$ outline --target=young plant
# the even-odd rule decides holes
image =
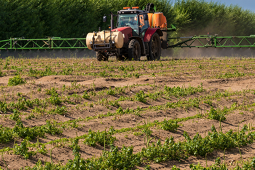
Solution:
[[[0,69],[0,77],[3,77],[4,75],[4,74]]]
[[[134,77],[139,78],[140,76],[140,74],[138,73],[133,73]]]
[[[108,95],[115,95],[116,94],[115,90],[110,87],[108,91],[107,92]]]
[[[25,84],[26,82],[23,78],[19,77],[21,76],[19,75],[16,76],[12,78],[9,78],[8,85],[9,86],[14,86],[22,84]]]
[[[15,109],[13,111],[13,115],[12,113],[9,117],[10,119],[15,121],[20,120],[20,116],[19,118],[20,113]]]
[[[114,131],[110,130],[107,133],[106,131],[100,132],[99,131],[95,132],[93,132],[90,128],[89,132],[84,141],[84,143],[90,146],[96,146],[97,143],[102,146],[106,145],[110,145],[113,144],[116,139],[117,138],[112,136],[113,132]]]
[[[140,101],[138,102],[146,103],[147,100],[146,99],[147,95],[145,95],[144,91],[138,91],[140,92],[136,93],[135,98],[135,100]]]
[[[52,96],[48,99],[51,104],[56,105],[60,105],[62,102],[58,95],[53,95],[55,96]]]
[[[146,121],[144,121],[145,125],[144,129],[141,131],[145,134],[144,141],[144,142],[147,148],[151,145],[149,145],[150,142],[153,138],[150,137],[152,133],[152,130],[150,130],[148,119],[146,123]]]
[[[62,129],[56,127],[56,122],[51,122],[48,120],[46,120],[46,125],[43,127],[45,132],[50,134],[53,135],[58,134],[62,134],[63,130],[62,132]]]
[[[108,104],[114,107],[118,107],[116,108],[120,107],[120,105],[117,100],[113,101],[109,101]]]
[[[35,118],[35,115],[33,113],[31,114],[30,115],[26,117],[26,119],[30,119]]]
[[[177,121],[168,120],[168,122],[165,118],[164,121],[163,120],[161,128],[164,130],[171,131],[172,132],[176,132],[178,127],[180,126],[177,124]]]
[[[49,90],[50,89],[46,89],[46,94],[49,95],[54,96],[58,95],[58,94],[55,88],[54,87],[52,88]]]
[[[208,114],[208,118],[211,119],[217,120],[220,121],[224,121],[226,119],[225,114],[225,112],[218,109],[219,110],[215,110],[212,106]]]
[[[59,107],[61,106],[57,106],[55,109],[51,109],[50,112],[52,114],[57,114],[64,115],[67,111],[65,106]]]
[[[27,148],[28,142],[25,138],[21,143],[20,145],[16,144],[15,143],[14,150],[14,154],[23,156],[26,160],[27,159],[31,156],[35,154],[35,152],[31,151],[30,152],[28,146]]]
[[[90,97],[88,93],[86,92],[88,91],[84,91],[83,95],[82,96],[83,99],[88,99],[86,100],[90,99]]]
[[[80,149],[80,147],[78,143],[79,143],[79,139],[77,138],[76,138],[72,140],[72,144],[70,146],[73,150],[74,155],[75,154],[79,153]]]
[[[8,103],[0,101],[0,112],[5,113],[7,113],[8,109],[7,104]]]
[[[45,145],[43,144],[39,146],[38,147],[36,152],[38,153],[42,153],[40,154],[46,155],[48,152],[48,150],[47,150]]]

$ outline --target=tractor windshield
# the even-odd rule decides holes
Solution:
[[[138,19],[136,18],[138,18],[137,14],[122,14],[118,16],[118,23],[117,27],[123,27],[128,26],[132,28],[137,35],[139,35]]]

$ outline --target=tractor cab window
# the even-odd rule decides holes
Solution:
[[[139,17],[139,21],[140,25],[139,26],[141,35],[144,36],[143,34],[145,34],[146,29],[150,27],[149,26],[148,20],[143,19],[146,17],[144,16],[148,14],[140,14]]]
[[[128,26],[132,28],[133,30],[133,32],[134,36],[138,36],[139,34],[138,19],[138,18],[137,14],[122,14],[118,16],[118,21],[117,25],[118,29],[120,27],[126,27]]]

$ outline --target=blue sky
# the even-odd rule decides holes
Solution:
[[[212,2],[217,2],[222,3],[229,6],[229,5],[234,4],[232,5],[237,5],[243,8],[244,9],[251,10],[249,11],[255,12],[255,0],[204,0],[208,2],[214,1]]]

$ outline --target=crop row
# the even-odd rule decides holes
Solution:
[[[61,98],[55,88],[52,88],[49,90],[46,89],[46,94],[51,95],[49,98],[39,100],[38,98],[31,100],[27,99],[19,93],[18,96],[22,96],[18,98],[18,102],[12,102],[8,103],[0,101],[0,111],[5,113],[9,110],[12,111],[13,109],[22,110],[27,110],[27,108],[32,108],[36,105],[33,112],[41,112],[41,109],[39,109],[39,105],[45,111],[46,107],[50,104],[57,106],[55,109],[51,109],[48,113],[54,113],[63,114],[67,111],[65,106],[60,107],[59,105],[66,102],[72,104],[80,103],[81,99],[91,100],[91,96],[95,96],[97,94],[92,91],[89,94],[86,90],[82,95],[75,94],[67,96]],[[159,90],[154,93],[145,93],[142,91],[140,91],[133,96],[129,97],[125,97],[122,95],[116,100],[112,101],[102,97],[97,102],[93,102],[88,106],[93,107],[94,104],[98,104],[106,106],[110,106],[120,107],[119,101],[123,101],[128,100],[133,101],[137,101],[145,103],[147,102],[147,97],[153,100],[157,100],[159,98],[164,98],[170,100],[174,97],[178,98],[183,97],[194,94],[198,92],[203,92],[204,90],[202,85],[197,87],[187,87],[189,88],[181,87],[173,87],[173,88],[165,86],[163,91]],[[198,107],[199,102],[203,100],[210,105],[212,105],[212,100],[216,98],[224,97],[228,97],[235,94],[240,96],[243,92],[222,92],[217,91],[214,95],[216,97],[212,97],[212,95],[201,96],[200,98],[195,98],[191,99],[191,97],[188,101],[182,100],[177,101],[179,102],[172,102],[167,104],[174,108],[181,104],[181,105],[194,103],[191,105]],[[125,93],[125,88],[117,88],[113,89],[109,88],[110,89],[98,92],[100,96],[104,93],[108,95],[112,95],[116,97],[115,95]],[[71,102],[71,96],[75,100]]]
[[[112,62],[108,63],[103,62],[103,63],[92,62],[88,63],[87,60],[74,58],[75,59],[66,59],[65,63],[62,59],[53,59],[55,60],[47,59],[37,59],[33,60],[23,59],[17,59],[9,57],[4,60],[0,58],[0,66],[3,65],[2,69],[7,70],[11,69],[25,71],[25,72],[30,71],[30,68],[40,68],[40,70],[43,68],[53,68],[61,70],[60,68],[63,67],[68,69],[73,72],[73,71],[88,70],[105,70],[112,71],[116,70],[121,71],[132,71],[160,69],[164,69],[164,70],[176,68],[185,66],[190,68],[195,67],[200,69],[204,69],[205,64],[209,69],[213,68],[213,69],[217,68],[222,69],[230,69],[235,70],[239,68],[245,69],[251,69],[254,67],[252,64],[255,60],[252,58],[243,58],[242,60],[230,58],[220,59],[215,60],[205,59],[197,59],[175,60],[169,60],[165,59],[166,61],[153,62],[142,61],[138,63],[134,62],[120,63],[122,64]],[[238,60],[238,63],[235,62]],[[30,72],[33,73],[33,70]]]
[[[225,159],[223,163],[219,157],[217,159],[216,157],[215,163],[212,165],[208,167],[209,166],[203,167],[199,162],[197,165],[191,164],[190,167],[191,170],[227,170],[229,169],[228,166],[225,162]],[[241,164],[240,166],[237,162],[237,166],[236,164],[233,168],[230,169],[237,170],[248,170],[255,169],[255,158],[254,156],[251,160],[239,162]],[[173,166],[172,170],[180,170],[180,168],[178,168],[175,166]]]
[[[209,64],[199,64],[189,65],[194,61],[190,60],[185,62],[172,61],[168,62],[161,62],[158,64],[147,62],[140,64],[133,63],[128,65],[109,66],[108,64],[96,65],[95,67],[94,62],[88,65],[79,63],[67,64],[64,68],[60,67],[63,65],[58,62],[54,65],[42,65],[42,68],[37,69],[38,65],[33,65],[33,68],[28,62],[28,67],[24,66],[18,67],[14,65],[10,66],[10,59],[6,59],[6,62],[3,68],[5,70],[12,69],[16,70],[15,75],[26,75],[34,77],[39,77],[53,75],[85,75],[99,77],[124,77],[122,78],[130,77],[134,77],[138,78],[142,75],[150,75],[154,76],[157,74],[159,75],[171,73],[173,75],[185,72],[185,70],[189,72],[189,74],[197,74],[199,71],[203,77],[210,78],[223,78],[240,77],[248,75],[253,76],[254,74],[248,71],[254,69],[252,65],[246,64],[247,60],[245,60],[243,65],[241,65],[241,61],[238,66],[236,63],[231,63],[232,60],[222,60],[213,61],[208,60]],[[204,70],[205,66],[208,69],[217,67],[218,70],[212,74],[207,74],[206,70]],[[175,64],[185,65],[185,67],[174,67]],[[156,73],[153,72],[157,69],[160,69],[164,72]],[[3,73],[0,68],[1,76],[6,75],[5,71]],[[19,61],[16,63],[19,64]]]
[[[56,127],[56,124],[47,120],[46,123],[46,125],[31,127],[25,127],[22,122],[18,119],[15,124],[14,128],[11,128],[0,126],[0,143],[7,143],[11,141],[16,139],[17,137],[29,139],[28,140],[34,139],[37,137],[45,137],[45,133],[52,134],[50,135],[61,134],[62,132],[62,128],[60,128]]]
[[[14,109],[14,113],[8,117],[11,119],[16,121],[16,125],[13,129],[5,127],[1,127],[0,131],[2,134],[1,143],[6,143],[14,139],[17,129],[19,130],[18,136],[23,138],[28,137],[32,139],[36,137],[43,137],[45,133],[56,133],[53,131],[61,131],[59,130],[68,126],[74,128],[78,127],[78,122],[83,121],[88,121],[94,119],[107,117],[114,116],[120,116],[126,114],[134,114],[140,116],[140,111],[153,110],[162,110],[170,108],[175,108],[180,107],[184,108],[193,107],[199,107],[200,102],[205,99],[212,98],[219,98],[223,96],[227,96],[232,95],[227,92],[225,93],[221,93],[217,92],[214,96],[202,96],[198,98],[195,98],[187,100],[182,100],[175,102],[167,102],[166,104],[162,105],[151,106],[145,109],[139,107],[136,109],[129,109],[123,110],[121,106],[117,109],[115,113],[111,113],[109,112],[105,114],[101,114],[94,116],[89,116],[83,119],[79,118],[80,119],[70,120],[71,121],[56,123],[58,122],[53,121],[55,130],[51,131],[47,131],[44,126],[49,127],[51,123],[47,120],[46,125],[40,126],[36,126],[32,128],[24,127],[19,117],[20,113]],[[240,110],[244,109],[246,110],[251,107],[254,107],[254,103],[245,105],[238,105],[235,103],[229,108],[218,109],[216,110],[212,106],[210,111],[206,114],[203,115],[209,118],[221,121],[226,120],[225,115],[231,112],[231,111],[239,109]],[[165,121],[165,127],[163,127],[164,130],[171,129],[173,123],[168,124]],[[22,131],[29,132],[25,137]],[[155,125],[155,122],[149,126],[151,127]],[[62,128],[56,128],[60,126]],[[62,108],[57,108],[60,109]],[[126,128],[129,129],[131,128]],[[175,130],[170,130],[173,131]]]
[[[169,119],[171,120],[165,120],[161,122],[157,121],[151,122],[143,122],[146,124],[142,125],[137,125],[136,127],[130,128],[124,128],[116,130],[112,128],[107,132],[106,131],[102,132],[93,132],[89,129],[89,133],[84,135],[75,137],[74,139],[72,138],[66,139],[68,138],[63,138],[52,141],[48,143],[42,144],[41,144],[45,149],[45,145],[55,143],[55,144],[59,143],[59,144],[63,142],[66,143],[66,142],[78,139],[84,139],[85,137],[85,143],[91,146],[96,146],[94,145],[98,142],[101,146],[103,144],[102,139],[103,139],[102,134],[109,134],[109,138],[107,135],[107,142],[111,142],[106,144],[112,144],[116,138],[110,136],[117,133],[121,133],[131,131],[136,132],[138,135],[137,130],[141,130],[145,134],[147,138],[145,144],[148,145],[150,141],[148,136],[151,136],[151,132],[150,128],[155,126],[167,131],[175,132],[179,126],[178,123],[184,121],[191,119],[205,117],[206,115],[197,114],[197,115],[189,117],[175,119],[175,120]],[[224,108],[223,110],[218,110],[212,109],[208,112],[208,118],[210,118],[218,120],[217,115],[225,116],[222,114],[228,114],[226,113],[234,109],[232,108],[228,109]],[[42,135],[43,137],[42,131],[39,131],[42,133],[37,133],[38,131],[34,131],[33,127],[32,129],[26,128],[26,132],[33,132],[31,136],[26,136],[25,135],[26,139],[38,137],[34,135]],[[48,121],[46,126],[48,131],[47,132],[52,134],[53,133],[60,133],[59,129],[55,127],[50,127],[50,122]],[[16,127],[12,130],[16,133],[17,133],[17,129],[25,128],[21,125],[23,127]],[[7,132],[6,129],[2,132],[8,135],[8,130]],[[186,135],[184,132],[184,137],[185,135],[187,142],[188,140],[187,133]],[[86,140],[88,137],[93,140],[89,142],[90,141]],[[42,128],[37,127],[37,129],[44,129],[44,126],[40,127]],[[34,146],[34,144],[30,144],[29,146]],[[123,112],[118,114],[122,114],[125,112],[121,111],[118,111]],[[211,117],[212,115],[217,117]],[[220,122],[223,119],[219,119]],[[18,124],[21,121],[17,121]],[[249,126],[250,130],[252,127]],[[101,136],[101,140],[100,138],[99,136]],[[5,151],[7,150],[3,150],[1,151]],[[20,133],[17,134],[20,135]],[[57,125],[56,123],[55,126]],[[19,132],[21,131],[20,129]]]
[[[155,143],[149,144],[145,147],[139,152],[135,154],[133,152],[133,147],[124,147],[120,150],[116,147],[112,145],[110,151],[103,151],[103,155],[97,158],[82,159],[79,153],[79,148],[78,141],[74,140],[72,147],[75,158],[71,160],[65,165],[55,164],[46,162],[44,167],[40,161],[34,168],[35,169],[51,168],[52,169],[66,169],[70,168],[87,169],[129,169],[142,164],[147,164],[152,161],[158,163],[165,161],[172,160],[184,160],[192,155],[197,156],[201,156],[205,157],[211,153],[215,150],[224,150],[244,146],[253,143],[255,136],[255,132],[250,131],[249,127],[245,124],[240,131],[234,132],[231,130],[226,133],[221,132],[217,132],[213,125],[210,132],[208,132],[208,135],[203,138],[198,134],[192,138],[185,132],[183,134],[186,140],[181,142],[175,142],[173,137],[167,138],[163,143],[159,140]]]
[[[47,95],[51,95],[52,96],[44,100],[35,99],[33,100],[26,99],[26,98],[22,96],[18,98],[18,102],[15,103],[13,102],[8,103],[0,101],[0,111],[6,114],[8,110],[18,109],[19,110],[27,110],[27,108],[33,108],[34,106],[35,105],[43,107],[45,109],[47,105],[47,103],[49,103],[53,105],[59,105],[63,102],[72,103],[72,104],[76,104],[75,102],[71,102],[69,98],[73,97],[78,100],[82,98],[87,100],[90,99],[90,95],[95,95],[97,94],[93,93],[88,94],[86,90],[82,95],[75,94],[70,96],[65,96],[64,100],[60,98],[55,88],[52,88],[49,90],[46,89],[46,93]],[[168,99],[170,96],[181,97],[194,94],[195,93],[204,91],[202,85],[196,88],[192,87],[185,88],[175,87],[171,88],[166,86],[164,92],[163,91],[159,91],[155,93],[151,93],[145,94],[142,90],[137,93],[132,97],[125,97],[121,96],[118,100],[112,101],[108,101],[108,100],[104,98],[97,103],[103,103],[106,105],[119,106],[118,101],[122,101],[127,100],[135,101],[146,102],[146,98],[148,97],[154,100],[155,100],[163,94],[165,94]],[[124,88],[119,88],[113,89],[109,88],[106,92],[107,95],[116,95],[122,93],[124,93]],[[56,109],[51,111],[51,112],[55,113],[64,114],[65,110],[65,107],[57,107]]]

